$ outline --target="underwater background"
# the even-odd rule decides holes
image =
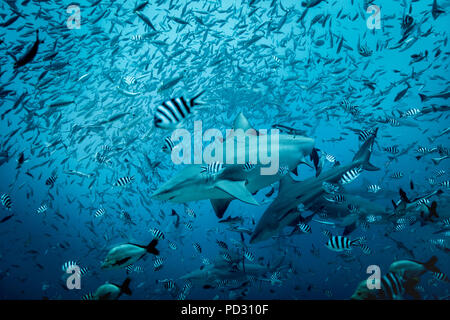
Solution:
[[[448,156],[449,114],[445,113],[449,89],[448,37],[450,1],[438,1],[442,13],[433,15],[433,1],[317,1],[316,5],[287,0],[259,1],[150,1],[137,11],[137,1],[10,1],[0,3],[0,114],[0,193],[9,195],[12,205],[0,204],[0,299],[80,299],[106,282],[120,284],[129,276],[132,295],[121,295],[120,299],[178,299],[165,289],[163,279],[171,279],[181,287],[187,282],[178,278],[204,265],[204,258],[212,261],[222,253],[215,240],[226,242],[230,248],[242,245],[241,233],[232,231],[227,223],[219,223],[208,200],[180,204],[152,199],[151,193],[186,165],[175,165],[162,148],[171,131],[154,127],[154,115],[161,102],[182,96],[188,99],[203,91],[201,106],[181,124],[192,132],[194,120],[201,120],[203,128],[230,129],[241,111],[257,131],[279,124],[300,130],[303,135],[315,139],[315,146],[345,164],[351,161],[360,144],[357,131],[379,127],[371,162],[382,170],[364,173],[346,188],[347,192],[360,195],[390,212],[394,210],[391,200],[398,201],[401,187],[412,199],[441,188],[444,193],[429,200],[436,201],[439,218],[432,223],[415,222],[398,231],[390,219],[375,224],[359,223],[349,238],[365,237],[370,254],[354,249],[348,254],[330,251],[325,245],[324,228],[341,235],[345,228],[311,220],[312,234],[297,234],[249,244],[249,234],[243,234],[245,246],[268,271],[263,281],[206,288],[193,284],[185,299],[349,299],[360,282],[368,277],[367,266],[378,265],[384,275],[393,261],[408,259],[424,262],[436,255],[441,272],[449,275],[449,233],[444,219],[450,216],[448,190],[449,159],[435,163],[430,158]],[[158,244],[164,267],[154,271],[154,256],[148,255],[134,264],[142,270],[103,270],[100,266],[110,248],[122,243],[148,244],[153,236],[150,228],[157,228],[166,236]],[[277,182],[254,195],[260,206],[232,201],[224,217],[243,217],[242,227],[251,230],[278,193]],[[449,282],[440,281],[430,273],[422,275],[417,288],[423,299],[449,299]],[[71,260],[88,271],[81,278],[81,289],[68,290],[63,265]],[[36,55],[27,64],[14,69],[14,63],[35,45],[37,29],[40,41]],[[380,28],[369,28],[376,24],[365,11],[371,4],[380,7]],[[302,164],[295,179],[301,181],[314,176],[315,169]],[[269,267],[283,258],[277,282],[266,281],[273,274]],[[431,113],[404,115],[409,110],[435,107]],[[120,178],[134,176],[134,180],[125,186],[112,186]],[[401,26],[406,14],[414,18],[412,30]],[[439,147],[439,154],[423,155],[417,149]],[[79,8],[79,28],[73,27],[77,9],[65,11],[71,4]],[[370,183],[382,187],[376,194],[366,191]],[[401,151],[393,154],[384,149],[394,145]],[[322,212],[320,221],[334,221]],[[195,217],[186,213],[186,206],[195,211]],[[124,219],[123,210],[130,214],[131,221]],[[96,216],[98,209],[105,208],[104,215]],[[193,247],[194,242],[201,246],[201,253]],[[168,240],[176,244],[176,249],[170,248]],[[391,177],[401,171],[402,178]],[[46,212],[37,212],[45,204]],[[266,196],[274,186],[274,194]]]

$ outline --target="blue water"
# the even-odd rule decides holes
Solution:
[[[416,161],[417,147],[449,146],[448,134],[428,141],[450,126],[446,112],[430,112],[396,126],[378,122],[378,118],[395,117],[409,109],[446,105],[449,99],[437,98],[422,102],[418,93],[430,95],[448,92],[448,52],[449,1],[437,3],[446,11],[434,19],[431,13],[431,1],[412,2],[412,18],[421,24],[399,48],[394,48],[402,36],[401,21],[406,9],[400,2],[374,1],[380,8],[381,29],[369,29],[363,1],[327,1],[309,9],[302,22],[298,21],[305,9],[299,1],[177,1],[153,1],[140,12],[150,19],[158,33],[148,39],[132,40],[133,36],[154,32],[133,12],[135,1],[80,1],[80,29],[69,29],[67,25],[69,1],[16,1],[17,10],[4,0],[0,5],[2,23],[20,13],[18,20],[0,28],[1,126],[1,152],[7,151],[8,157],[0,157],[0,193],[11,196],[12,211],[0,207],[0,220],[14,213],[12,218],[0,224],[0,299],[78,299],[107,282],[122,284],[127,275],[124,270],[101,270],[100,265],[110,248],[128,242],[145,245],[152,239],[149,228],[158,228],[179,247],[171,251],[166,240],[161,240],[158,246],[165,261],[161,271],[153,271],[153,257],[149,255],[134,265],[143,267],[144,273],[130,273],[132,296],[122,295],[119,299],[174,299],[157,280],[173,279],[182,287],[178,278],[202,265],[202,258],[213,260],[220,254],[216,239],[232,244],[232,240],[240,241],[240,235],[220,225],[207,199],[187,204],[198,215],[194,220],[185,213],[185,205],[154,200],[149,197],[158,187],[181,169],[161,149],[170,131],[154,128],[153,119],[157,107],[165,100],[181,96],[190,98],[204,89],[204,105],[183,124],[190,131],[194,120],[201,120],[204,128],[228,129],[239,112],[243,112],[255,129],[268,129],[276,123],[304,130],[315,142],[316,147],[333,155],[343,164],[350,162],[359,147],[358,135],[349,129],[380,128],[371,162],[382,170],[364,173],[346,189],[370,199],[392,212],[391,199],[398,200],[398,188],[406,189],[411,198],[438,189],[427,182],[439,169],[446,172],[435,181],[448,181],[449,160],[433,165],[431,158],[440,156],[435,153]],[[413,252],[415,260],[423,262],[436,254],[441,272],[450,275],[448,253],[430,243],[429,239],[443,239],[448,244],[448,233],[432,234],[441,228],[436,224],[415,224],[400,232],[392,233],[392,223],[373,225],[366,231],[358,227],[350,237],[365,236],[372,252],[369,256],[354,249],[349,262],[324,246],[323,225],[311,221],[312,234],[269,240],[248,246],[252,253],[267,264],[286,254],[281,285],[271,285],[268,281],[253,284],[244,299],[349,299],[360,281],[367,279],[366,266],[378,265],[384,275],[393,261],[412,258],[383,235],[387,232]],[[234,200],[225,216],[244,216],[244,226],[252,229],[274,197],[265,198],[271,187],[265,187],[254,198],[263,205],[253,206]],[[449,284],[437,281],[429,272],[421,277],[419,290],[424,299],[448,299]],[[68,261],[74,261],[91,271],[81,279],[81,290],[67,290],[61,266]],[[194,285],[186,299],[233,299],[228,288],[206,289]],[[33,45],[37,28],[42,42],[32,62],[14,71],[12,56],[19,58]],[[448,187],[437,199],[441,219],[449,216]],[[99,163],[94,156],[105,145],[115,148],[110,154],[111,165]],[[396,145],[407,152],[388,163],[389,155],[381,148]],[[123,188],[111,187],[117,178],[134,175],[135,181]],[[361,116],[352,116],[341,107],[344,99],[359,108]],[[299,180],[313,177],[314,170],[303,165],[299,167]],[[374,52],[368,57],[361,56],[357,49],[358,39]],[[166,82],[183,74],[183,79],[167,90],[157,90]],[[368,183],[381,185],[383,191],[375,195],[367,194]],[[146,76],[129,86],[122,80],[128,75]],[[135,225],[126,224],[119,214],[124,208],[130,215]],[[429,53],[423,60],[410,64],[413,54]],[[52,174],[58,176],[53,188],[44,184]],[[88,177],[68,175],[70,169],[93,175]],[[180,216],[180,227],[175,227],[175,217],[170,215],[173,208]],[[53,101],[74,101],[63,106],[48,107]],[[44,203],[50,207],[45,214],[37,214],[36,210]],[[116,85],[138,95],[130,97],[118,91]],[[93,214],[103,206],[107,214],[97,219]],[[391,179],[390,175],[398,171],[405,173],[403,179]],[[23,93],[25,98],[11,111],[6,113]],[[398,93],[407,87],[411,87],[398,101],[394,101]],[[263,37],[249,46],[245,43],[256,35]],[[116,121],[108,122],[112,115],[128,113]],[[198,242],[203,252],[198,255],[191,244]],[[17,160],[23,151],[25,161],[19,169]],[[374,90],[363,84],[364,80],[374,82]],[[191,221],[193,231],[186,230],[183,223]],[[145,157],[160,165],[152,169]],[[346,40],[337,54],[341,36]],[[333,233],[341,235],[343,228],[334,228]],[[319,250],[319,255],[312,255],[312,246]],[[171,17],[179,18],[189,23],[182,24]],[[414,191],[409,188],[409,181],[414,180]],[[342,137],[340,141],[324,141]]]

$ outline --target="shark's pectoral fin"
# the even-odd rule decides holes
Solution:
[[[363,169],[367,171],[377,171],[381,169],[377,167],[368,162],[363,164]]]
[[[227,208],[232,200],[230,199],[211,199],[210,201],[213,208],[217,217],[220,219],[222,218]]]
[[[221,180],[223,181],[218,181],[215,185],[215,187],[244,202],[251,204],[259,205],[258,203],[253,197],[245,185],[245,181],[237,181]]]

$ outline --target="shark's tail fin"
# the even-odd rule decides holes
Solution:
[[[428,97],[426,95],[419,93],[419,95],[422,103],[423,102],[424,102],[428,100]]]
[[[130,290],[129,286],[131,279],[127,277],[126,279],[121,286],[121,292],[124,293],[128,295],[132,295],[132,291]]]
[[[432,256],[427,262],[423,263],[423,266],[428,270],[432,272],[440,272],[440,269],[435,266],[436,261],[437,263],[438,258],[436,256]]]
[[[354,162],[358,161],[362,163],[362,166],[364,170],[370,171],[374,171],[381,170],[377,167],[376,167],[369,162],[371,154],[373,149],[373,145],[377,134],[378,128],[375,128],[372,134],[363,144],[355,155],[353,159]]]
[[[153,239],[146,248],[147,252],[155,255],[159,255],[159,251],[156,247],[157,243],[158,245],[158,241],[157,239]]]

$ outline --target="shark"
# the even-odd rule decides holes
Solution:
[[[322,202],[325,191],[323,187],[323,182],[332,183],[338,183],[344,174],[353,169],[358,168],[368,171],[376,171],[380,169],[369,162],[378,129],[379,128],[375,128],[372,134],[362,145],[353,158],[351,162],[345,165],[339,165],[332,168],[316,177],[312,177],[303,181],[295,181],[290,175],[286,175],[280,182],[278,195],[265,211],[256,226],[250,239],[250,243],[255,243],[269,239],[271,237],[280,233],[284,227],[294,224],[298,220],[299,214],[298,206],[302,205],[304,210],[309,210]]]
[[[281,268],[285,258],[284,254],[277,259],[272,266],[246,261],[244,262],[242,255],[232,253],[231,257],[231,261],[227,261],[220,257],[216,258],[211,264],[203,266],[198,269],[188,273],[178,279],[181,280],[188,280],[197,286],[201,286],[206,289],[217,287],[218,281],[237,282],[246,283],[252,278],[259,280],[263,280],[267,279],[266,275]]]
[[[248,136],[252,135],[261,136],[251,125],[243,113],[239,113],[234,122],[233,128],[235,133],[240,129],[244,131],[246,136],[245,143],[239,143],[238,137],[232,133],[220,142],[219,148],[223,148],[225,156],[228,143],[233,143],[237,151],[233,152],[234,160],[233,164],[225,164],[223,170],[212,178],[202,174],[203,165],[197,164],[188,164],[153,193],[151,197],[158,200],[163,200],[178,203],[183,203],[209,199],[218,218],[222,218],[231,201],[237,199],[247,204],[260,205],[253,196],[261,189],[278,181],[284,176],[282,171],[278,170],[275,174],[262,174],[263,163],[256,162],[251,170],[246,169],[243,164],[238,164],[238,155],[245,155],[245,159],[249,159],[258,154],[258,147],[249,142]],[[312,167],[310,160],[316,165],[318,161],[317,151],[314,147],[316,140],[304,136],[284,134],[278,134],[278,156],[276,160],[280,168],[285,168],[298,176],[297,167],[302,163]],[[271,140],[268,134],[267,141]]]

